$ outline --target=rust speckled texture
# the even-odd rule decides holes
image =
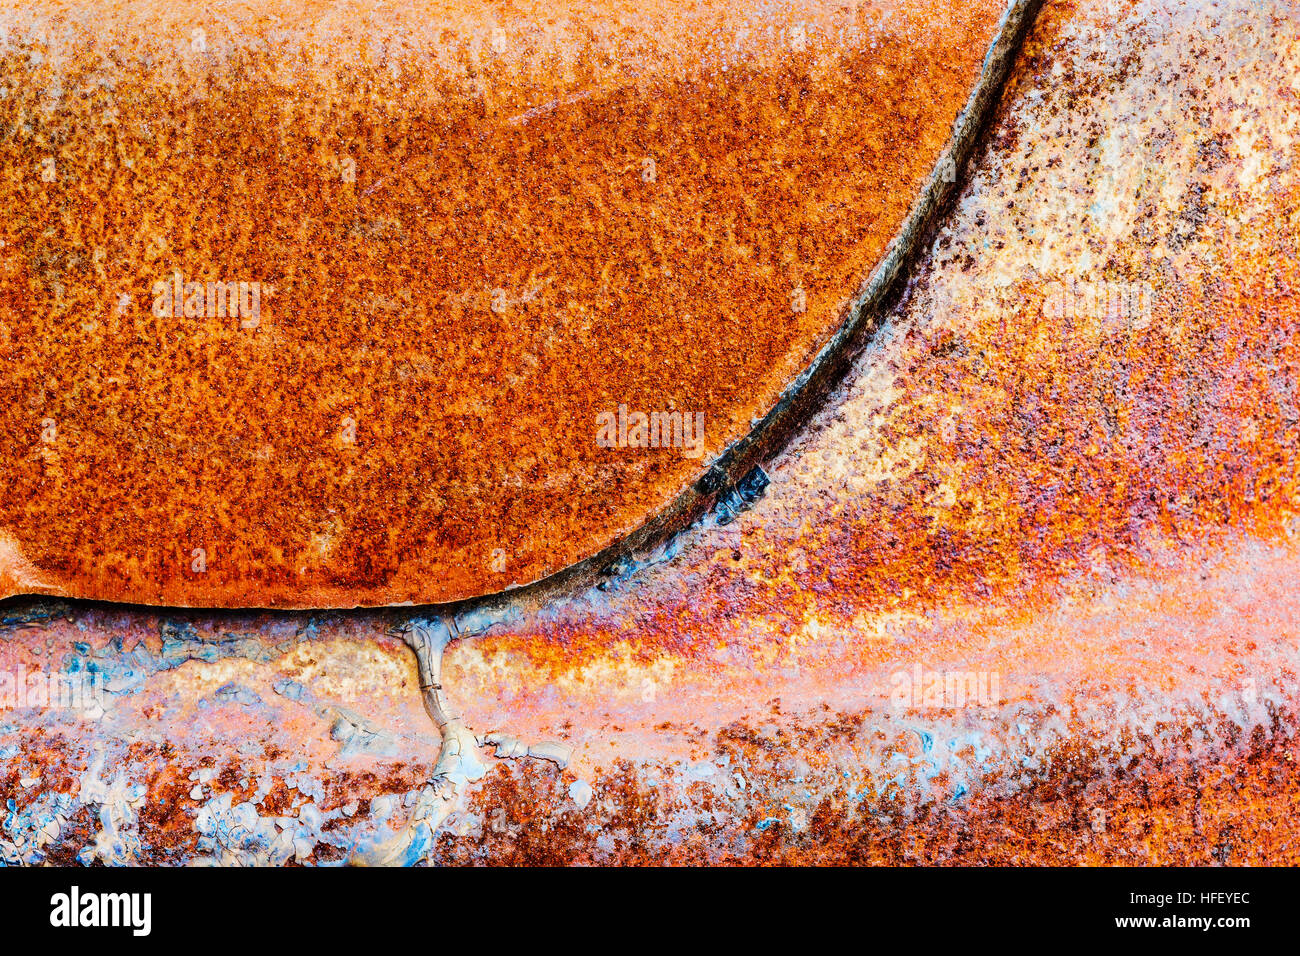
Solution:
[[[529,583],[593,555],[662,510],[767,411],[834,332],[933,170],[975,82],[1004,7],[994,0],[930,2],[629,4],[602,1],[498,7],[474,3],[138,3],[37,1],[0,10],[0,351],[0,590],[174,605],[322,607],[448,601]],[[661,447],[639,447],[636,414],[664,414]],[[602,413],[619,414],[618,432],[603,434]]]
[[[1048,0],[1034,24],[979,148],[881,327],[852,357],[852,367],[784,448],[761,461],[771,483],[586,585],[544,595],[537,589],[451,607],[320,612],[139,608],[44,597],[0,603],[0,854],[5,863],[320,865],[373,858],[409,863],[764,863],[1294,866],[1300,863],[1300,4],[1293,0]],[[470,726],[571,747],[566,763],[482,755],[488,768],[431,815],[418,812],[440,742],[422,708],[415,660],[389,628],[417,621],[454,625],[461,638],[445,649],[440,681]],[[4,678],[22,674],[99,687],[90,700],[51,702],[32,691],[4,708]],[[1063,927],[1110,914],[1062,900]],[[1181,875],[1140,873],[1132,887],[1180,886]]]

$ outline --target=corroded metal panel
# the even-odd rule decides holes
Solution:
[[[940,186],[956,177],[949,150],[1002,19],[1004,0],[829,2],[646,4],[580,0],[499,10],[495,4],[258,2],[253,4],[41,2],[5,12],[0,197],[6,213],[0,298],[7,361],[3,388],[0,593],[41,593],[168,605],[321,607],[440,602],[507,590],[592,557],[674,504],[726,447],[747,435],[845,321],[942,157]]]
[[[984,143],[957,183],[957,198],[910,268],[905,289],[819,410],[749,481],[717,487],[709,513],[669,540],[628,556],[596,582],[444,607],[340,612],[183,611],[28,599],[3,605],[0,674],[66,678],[83,696],[0,711],[0,852],[7,862],[432,863],[726,862],[1295,864],[1300,551],[1297,270],[1300,13],[1291,2],[1046,3],[1018,59]],[[428,783],[448,751],[421,705],[435,683],[449,699],[430,711],[480,733],[448,787]],[[446,653],[422,676],[407,646],[413,625]]]

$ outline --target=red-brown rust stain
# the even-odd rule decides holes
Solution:
[[[541,22],[567,11],[353,6],[351,19],[300,3],[248,6],[217,20],[201,6],[42,3],[12,15],[16,36],[0,58],[4,225],[0,277],[0,432],[5,439],[0,526],[46,587],[14,574],[6,588],[155,604],[317,606],[442,601],[527,583],[597,552],[671,502],[721,448],[747,432],[825,341],[916,197],[974,83],[1002,7],[993,0],[966,0],[938,9],[912,0],[845,7],[811,1],[762,17],[732,3],[636,10],[605,2],[574,7],[591,24],[544,35]],[[697,458],[678,450],[598,447],[596,416],[620,408],[705,414],[705,441]],[[261,282],[258,317],[157,316],[154,286],[179,272],[185,282]],[[614,54],[593,40],[622,27]]]
[[[1238,185],[1225,143],[1225,109],[1191,90],[1182,137],[1207,128],[1168,234],[1157,233],[1156,210],[1139,211],[1150,221],[1127,240],[1105,246],[1093,280],[1147,281],[1156,293],[1146,324],[1083,317],[1053,320],[1044,314],[1052,275],[1042,275],[1007,252],[1015,280],[1001,287],[962,274],[972,266],[941,238],[898,313],[908,325],[879,358],[892,376],[888,396],[867,415],[838,408],[861,382],[851,381],[775,466],[769,498],[728,537],[702,538],[664,573],[611,594],[612,613],[592,621],[567,619],[486,638],[492,651],[521,654],[560,673],[624,646],[640,661],[667,654],[708,665],[730,624],[748,625],[747,641],[778,645],[816,614],[835,633],[853,640],[855,620],[902,611],[916,616],[954,605],[1002,608],[1002,622],[1030,622],[1058,597],[1062,580],[1101,568],[1113,576],[1157,570],[1172,554],[1212,551],[1244,536],[1289,546],[1300,532],[1300,256],[1300,188],[1289,174],[1273,177],[1264,200]],[[1011,78],[988,152],[1008,153],[1051,115],[1023,113],[1022,98],[1035,87],[1081,88],[1099,102],[1124,83],[1123,70],[1105,80],[1060,69],[1062,37],[1079,8],[1061,2],[1045,9]],[[955,227],[999,249],[1032,229],[1038,183],[1023,174],[1002,212]],[[925,320],[939,280],[973,301],[996,301],[996,311],[929,325]],[[1080,250],[1098,248],[1084,220],[1064,223]],[[1295,89],[1282,84],[1270,91],[1290,110],[1300,109]],[[1069,149],[1093,149],[1104,129],[1085,129]],[[1052,108],[1081,109],[1087,102],[1074,92]],[[869,660],[878,650],[863,640],[856,649]],[[1087,194],[1090,184],[1067,182],[1061,187]],[[1265,141],[1259,149],[1278,156],[1282,145]],[[1158,164],[1165,146],[1146,144]],[[1275,33],[1283,46],[1293,27]]]
[[[849,679],[852,669],[918,657],[1031,675],[1066,673],[1083,700],[1174,689],[1179,672],[1203,674],[1213,687],[1230,692],[1247,674],[1268,680],[1276,661],[1261,666],[1259,637],[1284,647],[1294,634],[1287,595],[1298,528],[1296,378],[1299,369],[1296,236],[1300,195],[1288,176],[1274,176],[1263,200],[1236,184],[1222,107],[1192,98],[1183,132],[1205,130],[1169,232],[1156,222],[1110,252],[1096,278],[1151,280],[1158,294],[1146,328],[1053,320],[1043,314],[1050,276],[1023,274],[1003,288],[969,284],[975,296],[998,297],[996,322],[933,327],[917,321],[881,360],[896,376],[865,462],[909,458],[886,479],[828,490],[861,417],[829,439],[844,411],[824,414],[774,469],[769,498],[728,537],[702,533],[678,559],[610,590],[607,614],[574,615],[480,639],[479,651],[527,660],[541,680],[558,679],[609,660],[674,660],[692,677],[659,692],[675,700],[697,693],[693,678],[720,693],[728,669],[713,657],[720,644],[754,652],[757,674],[773,671],[764,649],[779,648],[815,614],[826,631],[801,660],[828,691]],[[1206,716],[1169,720],[1135,742],[1144,756],[1112,760],[1083,728],[1049,755],[1053,774],[1001,796],[993,785],[953,807],[937,797],[917,816],[914,781],[861,808],[846,797],[828,798],[812,815],[811,836],[772,824],[730,861],[924,863],[1276,863],[1294,856],[1294,716],[1284,710],[1249,730]],[[1053,69],[1074,7],[1058,3],[1045,15],[1011,86],[1010,101],[1047,81],[1108,96],[1107,83]],[[1077,612],[1061,624],[1058,642],[1031,635],[1089,573],[1124,590],[1147,578],[1167,587],[1095,621]],[[777,753],[798,753],[815,766],[827,747],[776,717],[774,730],[740,720],[717,735],[725,754],[757,764]],[[1245,539],[1277,546],[1277,577],[1228,578],[1229,592],[1203,583],[1218,553],[1234,555]],[[861,622],[899,611],[922,618],[909,649],[864,635]],[[557,838],[549,849],[530,842],[529,859],[583,859],[592,850]],[[1208,732],[1248,749],[1184,758],[1187,746]],[[993,150],[1011,150],[1028,129],[1000,126]],[[1018,220],[975,221],[995,245]],[[1228,614],[1233,580],[1250,592],[1236,621]],[[942,276],[970,268],[956,253],[935,257]],[[858,733],[860,716],[827,717],[845,736]],[[1127,641],[1140,636],[1145,664],[1135,674]],[[655,859],[699,862],[696,848],[679,848]],[[923,316],[930,278],[922,276],[911,300]],[[676,712],[716,713],[717,695]],[[1267,93],[1293,107],[1295,92],[1283,84]],[[895,752],[915,758],[916,740],[898,739]],[[1032,213],[1034,182],[1014,202]],[[758,780],[751,790],[770,799],[774,783]],[[799,459],[806,454],[811,478],[801,487]],[[956,606],[958,622],[934,613]]]
[[[1213,545],[1243,532],[1284,543],[1294,539],[1300,502],[1296,463],[1300,430],[1281,405],[1300,365],[1300,298],[1278,292],[1272,277],[1244,276],[1244,284],[1208,301],[1205,291],[1175,284],[1178,311],[1159,312],[1156,320],[1192,319],[1195,345],[1154,331],[1119,398],[1110,383],[1128,373],[1101,350],[1034,349],[1041,297],[1012,315],[997,342],[977,333],[958,340],[946,332],[914,349],[903,372],[913,394],[955,396],[964,409],[960,421],[931,406],[900,397],[887,433],[889,443],[919,442],[925,467],[838,506],[835,520],[810,508],[809,526],[794,535],[760,521],[745,530],[746,573],[737,574],[728,547],[698,557],[682,571],[690,581],[677,600],[659,594],[653,612],[605,626],[560,625],[491,640],[501,651],[519,651],[562,668],[594,657],[613,644],[631,644],[642,659],[665,652],[699,659],[713,654],[719,627],[761,605],[774,639],[786,638],[813,609],[842,626],[864,613],[943,606],[957,599],[1004,601],[1027,620],[1055,595],[1057,581],[1101,563],[1116,572],[1142,570],[1164,546]],[[934,508],[935,492],[944,480],[954,481],[967,505]],[[1273,259],[1291,277],[1279,280],[1297,290],[1294,260]],[[788,565],[794,551],[808,556],[799,571]],[[1125,424],[1112,435],[1102,421],[1108,416]]]
[[[808,832],[798,835],[776,830],[763,837],[745,861],[796,865],[1146,865],[1169,866],[1274,865],[1294,858],[1295,808],[1300,795],[1295,769],[1295,721],[1289,714],[1267,730],[1260,726],[1247,752],[1216,765],[1171,754],[1148,763],[1135,758],[1128,770],[1097,771],[1097,754],[1060,752],[1061,769],[1032,785],[1004,795],[989,791],[959,807],[937,804],[916,814],[897,808],[890,820],[888,803],[855,807],[841,797],[827,797],[811,816]]]
[[[904,303],[899,332],[876,356],[892,387],[855,378],[772,469],[769,495],[728,529],[702,530],[680,556],[541,622],[513,622],[450,649],[444,675],[472,720],[504,712],[512,730],[593,738],[566,771],[533,762],[498,764],[467,800],[480,829],[439,834],[434,862],[593,862],[1277,864],[1295,861],[1298,790],[1294,702],[1268,700],[1264,718],[1181,706],[1238,692],[1243,677],[1294,688],[1296,525],[1297,226],[1300,196],[1286,173],[1256,191],[1234,184],[1240,165],[1221,130],[1239,120],[1192,95],[1151,161],[1159,172],[1182,135],[1197,138],[1171,220],[1153,212],[1131,239],[1109,245],[1098,277],[1150,280],[1159,292],[1148,328],[1116,330],[1044,316],[1050,271],[1018,270],[997,287],[971,236],[1012,250],[996,262],[1024,265],[1013,238],[1048,190],[1024,169],[1067,161],[1039,153],[1022,98],[1057,85],[1084,118],[1123,84],[1070,68],[1066,36],[1093,15],[1085,5],[1051,4],[1019,65],[990,153],[995,157],[1025,146],[1027,159],[991,167],[971,193],[1010,188],[1008,213],[955,222]],[[919,726],[944,725],[951,711],[873,711],[879,674],[918,658],[931,666],[1001,670],[1006,693],[1062,721],[1060,736],[1022,747],[1038,768],[1026,771],[1010,753],[957,800],[954,769],[926,778]],[[326,769],[323,747],[312,747],[313,771],[336,806],[375,785],[392,794],[418,786],[429,765],[416,760],[381,765],[378,784]],[[1204,71],[1237,25],[1208,22],[1206,44],[1177,44],[1190,86],[1207,86]],[[672,771],[680,753],[744,772],[743,799]],[[619,698],[602,685],[666,660],[678,668],[648,703],[635,682]],[[967,271],[970,322],[922,322]],[[248,720],[225,711],[195,751],[248,734]],[[1015,737],[1017,714],[1011,706],[973,724],[1000,741]],[[819,795],[802,830],[789,825],[788,797],[807,789]],[[581,775],[595,795],[582,815],[566,799],[567,787]],[[1264,98],[1293,110],[1295,94],[1277,74]],[[879,640],[869,625],[894,616],[916,626]],[[1093,150],[1106,130],[1081,128],[1068,150]],[[367,628],[334,621],[321,629],[361,637]],[[741,667],[718,661],[720,646],[744,655]],[[1103,715],[1092,722],[1064,718],[1096,705]],[[1294,41],[1295,21],[1275,27],[1282,42]],[[804,666],[798,680],[780,677],[787,661]],[[797,709],[795,692],[830,702]],[[186,773],[196,760],[184,748],[173,759]],[[54,765],[54,747],[41,747],[33,758]],[[313,722],[302,718],[284,731],[296,736]],[[1212,72],[1218,87],[1239,78]],[[847,686],[849,705],[829,699]],[[106,620],[85,614],[91,632]]]
[[[19,812],[46,793],[75,793],[79,786],[80,769],[75,768],[77,744],[62,733],[51,733],[41,728],[29,728],[25,731],[23,752],[19,761],[8,763],[0,775],[0,803],[8,817],[10,800]],[[76,855],[82,846],[93,841],[96,823],[93,807],[77,805],[67,816],[58,836],[45,847],[45,859],[51,865],[71,866],[76,864]],[[23,778],[36,779],[36,784],[23,787]]]
[[[1296,830],[1294,809],[1300,794],[1295,772],[1295,720],[1292,714],[1276,714],[1270,727],[1258,726],[1242,752],[1224,751],[1221,764],[1158,749],[1113,767],[1105,754],[1085,742],[1071,741],[1051,750],[1050,770],[1028,785],[1002,791],[995,780],[959,805],[932,798],[916,807],[898,786],[854,794],[842,786],[821,799],[807,815],[807,825],[794,830],[786,819],[780,799],[769,796],[788,780],[788,772],[760,738],[739,742],[734,732],[719,736],[719,744],[743,762],[755,800],[740,805],[694,783],[676,787],[671,779],[650,779],[628,763],[617,765],[593,783],[594,799],[584,814],[563,800],[562,776],[550,768],[498,768],[472,799],[471,810],[500,823],[469,836],[444,834],[434,855],[437,862],[523,865],[626,864],[935,865],[1261,865],[1289,860]],[[804,745],[824,740],[825,733],[807,727],[799,733]],[[799,750],[813,760],[817,750]]]
[[[1078,741],[1053,750],[1050,770],[1029,786],[1003,791],[992,782],[958,805],[934,799],[913,807],[898,787],[855,794],[843,786],[827,794],[808,813],[806,826],[795,831],[783,819],[760,829],[760,821],[782,813],[781,800],[765,797],[789,778],[777,754],[728,732],[717,740],[743,764],[754,799],[742,806],[699,784],[645,776],[644,769],[622,760],[593,781],[593,802],[582,812],[563,800],[571,776],[543,763],[495,766],[461,814],[477,815],[481,823],[468,833],[440,833],[430,862],[559,865],[594,863],[687,864],[714,863],[892,865],[952,863],[971,865],[1119,865],[1137,862],[1165,865],[1260,865],[1286,861],[1296,838],[1295,809],[1300,793],[1295,767],[1296,728],[1293,715],[1280,713],[1210,768],[1204,759],[1158,751],[1115,764]],[[163,864],[184,859],[195,847],[188,784],[175,782],[200,763],[175,752],[171,773],[152,780],[135,829],[142,839],[141,863]],[[326,774],[322,781],[338,801],[359,802],[359,819],[371,797],[417,786],[429,767],[395,767],[380,781],[370,775]],[[22,790],[6,778],[0,788],[0,799],[16,794],[24,806],[46,789],[67,790],[76,774],[60,783],[53,771],[66,761],[68,741],[44,741],[39,754],[48,776],[41,788]],[[76,848],[93,841],[93,812],[80,806],[49,850],[48,862],[73,863]],[[309,861],[334,861],[345,856],[339,848],[319,843]],[[814,743],[825,733],[806,728],[796,733]],[[134,774],[142,768],[126,759]]]

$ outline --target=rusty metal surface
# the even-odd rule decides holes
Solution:
[[[9,862],[741,862],[1291,864],[1296,861],[1300,531],[1297,266],[1300,13],[1292,3],[1048,2],[1017,64],[991,133],[901,301],[827,404],[767,469],[763,494],[726,494],[710,517],[591,588],[534,600],[459,606],[441,680],[471,726],[571,747],[566,763],[484,756],[485,772],[431,812],[419,801],[438,749],[408,649],[387,631],[404,612],[290,613],[149,611],[60,602],[7,602],[0,673],[96,674],[107,691],[80,706],[12,708],[0,721],[0,851]]]
[[[6,10],[0,115],[0,206],[6,214],[0,292],[6,374],[1,379],[0,591],[187,606],[320,607],[446,602],[527,584],[599,552],[665,509],[772,406],[838,328],[932,172],[978,79],[1004,0],[863,3],[531,4],[503,13],[493,4],[137,3],[41,0]]]

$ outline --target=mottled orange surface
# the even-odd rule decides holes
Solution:
[[[523,585],[592,555],[663,508],[766,411],[832,332],[918,194],[975,82],[1003,5],[995,0],[853,4],[801,0],[755,10],[741,3],[496,5],[416,3],[40,3],[0,11],[8,42],[0,54],[0,357],[0,593],[34,592],[175,605],[319,606],[444,601]],[[695,448],[608,448],[597,444],[597,414],[619,409],[703,414],[704,440]],[[222,282],[247,282],[237,311],[215,298]]]
[[[1134,0],[1048,3],[1020,59],[989,137],[899,304],[836,391],[785,451],[765,462],[772,485],[727,525],[710,518],[597,588],[494,608],[457,608],[462,635],[446,654],[443,681],[470,726],[571,745],[569,765],[501,760],[464,792],[415,861],[1296,865],[1299,861],[1300,475],[1300,167],[1300,12],[1294,2]],[[6,604],[0,668],[101,669],[118,688],[102,718],[30,709],[0,717],[0,798],[15,799],[18,823],[45,825],[57,797],[71,800],[58,826],[0,832],[0,850],[19,860],[90,858],[106,861],[328,862],[350,858],[363,837],[393,837],[412,817],[406,806],[384,817],[383,802],[415,793],[431,770],[438,741],[420,707],[412,655],[384,630],[411,611],[317,614],[150,611],[62,602]],[[1151,314],[1062,317],[1044,306],[1053,282],[1150,282]],[[915,669],[998,678],[989,700],[898,698]],[[342,707],[394,738],[388,747],[354,753],[327,735]],[[269,848],[255,827],[307,832],[291,850]],[[110,806],[123,847],[103,839]],[[313,831],[312,808],[341,815]]]

